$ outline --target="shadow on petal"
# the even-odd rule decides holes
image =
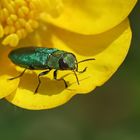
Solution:
[[[41,81],[41,83],[37,93],[35,94],[49,95],[47,96],[55,95],[60,93],[64,90],[67,90],[67,88],[65,88],[65,85],[63,80],[55,80],[48,78],[48,76],[43,76],[44,77],[40,77]],[[25,73],[23,77],[21,77],[21,82],[20,80],[19,88],[26,89],[33,93],[33,95],[38,84],[38,79],[36,74],[34,73],[31,74]],[[68,85],[68,88],[72,85],[68,82],[70,81],[66,81]],[[67,75],[62,75],[64,76],[60,78],[63,78],[65,77],[70,74],[65,74]],[[49,78],[50,76],[49,74]],[[74,84],[73,82],[72,84]]]

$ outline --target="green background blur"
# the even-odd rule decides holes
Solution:
[[[139,63],[140,57],[140,14],[139,12],[140,4],[137,4],[133,10],[130,16],[131,25],[133,33],[133,38],[131,47],[128,55],[123,64],[115,74],[106,84],[101,87],[97,88],[93,93],[85,95],[79,95],[75,96],[72,100],[64,105],[51,110],[35,111],[30,111],[19,108],[14,106],[3,100],[0,101],[0,140],[52,140],[140,140],[140,61]]]

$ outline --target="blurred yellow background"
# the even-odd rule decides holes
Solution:
[[[129,53],[127,57],[122,65],[116,73],[106,84],[101,87],[97,88],[93,93],[85,95],[78,95],[71,99],[71,101],[62,106],[50,110],[36,111],[30,111],[19,108],[14,106],[3,100],[0,101],[0,139],[3,140],[53,140],[140,140],[140,66],[139,62],[140,58],[140,20],[139,13],[140,3],[137,3],[130,16],[130,20],[133,33],[133,37],[131,47]]]

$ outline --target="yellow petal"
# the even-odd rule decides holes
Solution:
[[[128,1],[117,0],[111,1],[113,0],[79,0],[75,1],[73,0],[64,0],[63,3],[63,10],[59,16],[55,17],[50,14],[42,14],[42,17],[41,17],[44,21],[49,22],[57,26],[64,28],[73,32],[84,34],[96,34],[104,32],[112,28],[122,22],[128,15],[136,3],[137,0],[126,0]],[[58,0],[60,1],[62,0]]]
[[[11,77],[8,75],[3,75],[1,76],[0,77],[0,90],[1,88],[0,93],[0,99],[4,97],[9,95],[11,93],[17,88],[19,83],[19,79],[13,80],[13,81],[8,79]]]
[[[14,91],[18,86],[19,82],[19,79],[11,80],[8,79],[12,77],[10,76],[15,74],[15,70],[10,66],[10,61],[8,59],[7,54],[8,56],[8,51],[10,51],[6,48],[1,48],[0,53],[0,61],[1,59],[0,64],[1,67],[0,72],[0,99],[8,95]]]
[[[87,93],[93,90],[97,86],[99,86],[106,82],[118,68],[123,61],[128,51],[130,45],[131,37],[131,31],[128,20],[124,20],[121,24],[109,31],[100,35],[84,36],[68,32],[64,30],[59,29],[50,26],[49,28],[51,32],[49,33],[55,33],[49,35],[52,37],[48,37],[53,43],[51,46],[71,52],[75,54],[78,60],[90,58],[95,58],[95,61],[88,61],[84,63],[79,64],[79,69],[81,70],[86,67],[88,67],[87,71],[81,74],[78,74],[80,85],[77,84],[76,79],[72,71],[58,71],[58,78],[64,78],[67,82],[69,86],[66,90],[63,81],[59,81],[53,80],[53,71],[41,78],[42,82],[37,94],[33,94],[38,83],[36,74],[25,74],[21,79],[20,85],[17,90],[5,98],[8,100],[8,101],[20,107],[33,110],[47,109],[55,107],[63,104],[69,100],[73,96],[78,93],[83,94]],[[42,38],[43,42],[42,45],[45,45],[44,38],[47,37],[42,34]],[[46,46],[47,46],[50,41],[46,41]],[[29,40],[30,44],[31,42],[30,38]],[[47,34],[50,32],[48,31]]]

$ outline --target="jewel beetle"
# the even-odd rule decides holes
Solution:
[[[38,77],[38,84],[35,90],[35,93],[39,92],[38,91],[38,89],[41,83],[40,76],[46,75],[48,73],[53,69],[54,69],[53,77],[57,80],[63,80],[66,88],[68,87],[67,83],[66,82],[63,78],[61,79],[57,79],[57,71],[60,70],[69,70],[73,71],[76,78],[78,85],[79,83],[78,77],[76,73],[77,72],[82,73],[86,71],[87,67],[86,67],[81,71],[78,70],[78,64],[82,62],[93,60],[96,60],[93,58],[86,59],[78,62],[75,55],[73,53],[69,52],[68,52],[54,48],[38,47],[24,47],[20,48],[17,48],[11,51],[8,55],[8,56],[12,62],[16,65],[24,68],[23,72],[21,72],[18,76],[8,79],[11,80],[21,77],[24,74],[27,69],[34,70],[45,70],[39,74]]]

